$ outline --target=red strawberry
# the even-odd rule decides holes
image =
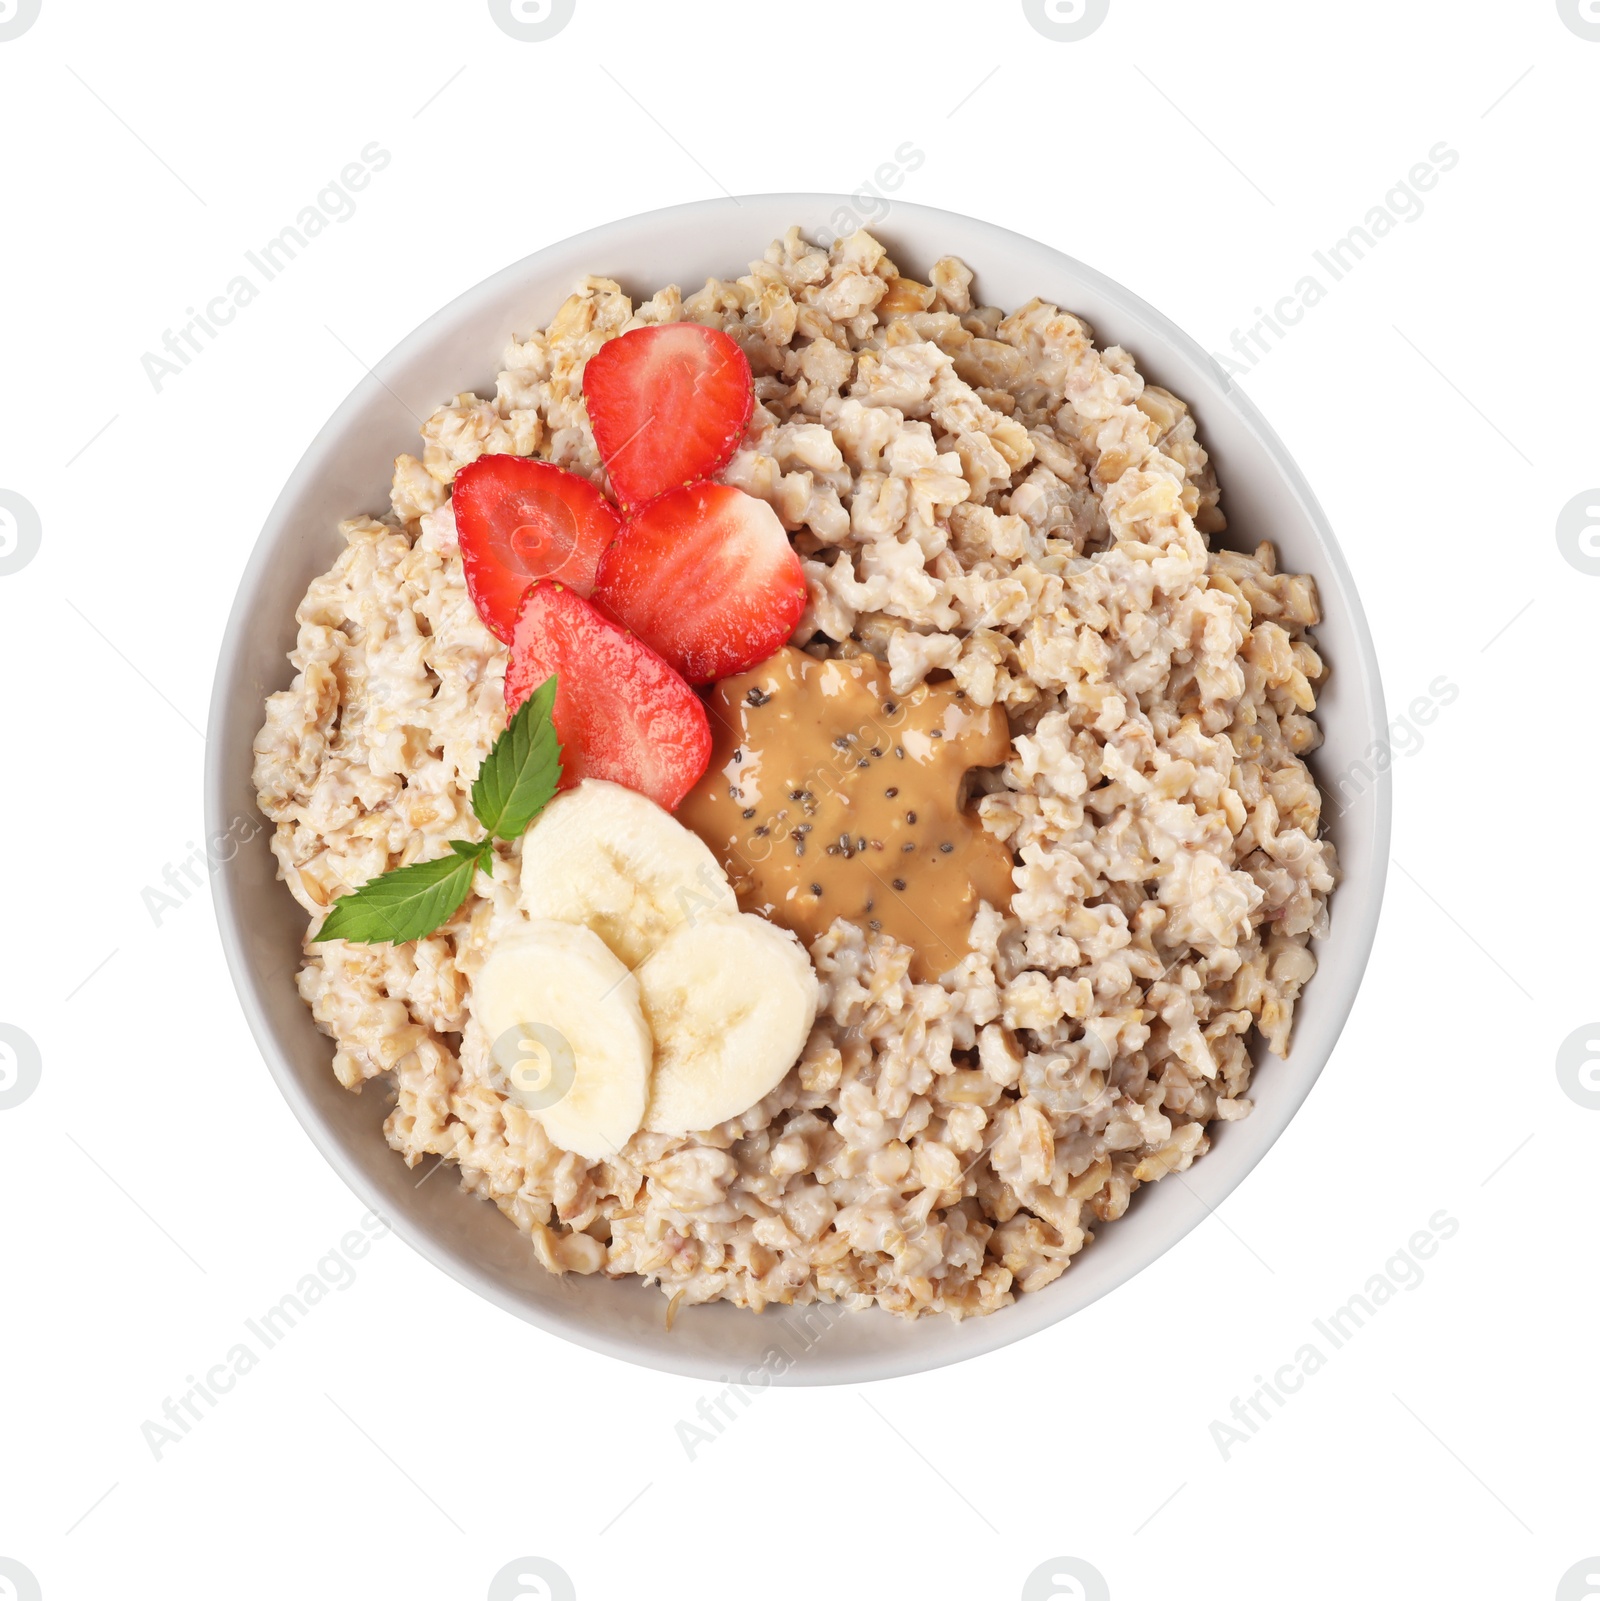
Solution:
[[[562,788],[571,788],[586,776],[613,781],[642,793],[668,810],[674,809],[704,773],[713,746],[705,706],[684,681],[662,658],[562,583],[542,580],[528,588],[516,616],[505,686],[507,709],[512,712],[552,673],[559,675],[552,720],[561,746]]]
[[[733,675],[767,658],[790,637],[807,603],[807,588],[802,567],[776,514],[767,503],[738,489],[714,483],[697,483],[659,497],[630,520],[621,535],[602,555],[593,596],[595,603],[657,650],[692,683],[706,683]]]
[[[585,597],[591,592],[599,554],[621,529],[620,518],[601,492],[586,479],[547,462],[505,454],[487,454],[461,468],[454,481],[452,501],[468,591],[485,623],[502,641],[510,642],[519,602],[530,583],[543,578],[558,579]]]
[[[740,347],[722,331],[687,322],[637,328],[605,342],[585,365],[582,384],[590,422],[617,501],[631,511],[665,492],[714,473],[730,459],[749,422],[753,404],[753,381],[748,362]]]

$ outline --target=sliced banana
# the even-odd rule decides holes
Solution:
[[[689,919],[738,909],[726,872],[700,838],[649,799],[620,785],[588,778],[553,800],[524,835],[521,860],[521,906],[530,917],[586,924],[630,968],[635,968],[675,929]]]
[[[644,1126],[651,1131],[678,1134],[708,1129],[747,1110],[775,1087],[795,1063],[811,1030],[819,1001],[819,984],[805,951],[794,935],[752,914],[720,913],[685,922],[669,935],[637,970],[644,1012],[655,1041],[654,1077]]]
[[[539,920],[497,941],[472,983],[470,1006],[488,1044],[497,1088],[531,1111],[554,1143],[593,1162],[612,1157],[640,1126],[647,1101],[652,1061],[652,1039],[642,1011],[639,984],[596,933],[579,924]]]

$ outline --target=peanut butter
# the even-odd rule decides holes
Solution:
[[[892,692],[887,668],[870,655],[824,661],[788,646],[753,670],[718,683],[707,698],[714,743],[708,771],[675,813],[724,862],[743,910],[760,913],[810,942],[841,915],[875,932],[882,930],[913,949],[912,977],[927,982],[953,967],[969,952],[971,923],[981,900],[1006,910],[1012,893],[1010,852],[960,803],[963,778],[971,767],[1001,764],[1010,753],[1009,732],[1002,709],[972,707],[954,684],[924,684],[903,697]]]

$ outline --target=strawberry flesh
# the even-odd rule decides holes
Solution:
[[[766,659],[789,639],[807,603],[807,588],[802,567],[775,512],[766,502],[724,484],[696,483],[658,498],[635,516],[601,557],[593,598],[596,604],[659,652],[691,683],[708,683],[734,675]]]
[[[715,473],[730,459],[746,429],[753,407],[753,381],[748,361],[736,342],[720,330],[686,322],[636,328],[606,341],[585,365],[582,385],[591,427],[617,502],[631,512],[666,492]]]
[[[705,706],[680,675],[653,650],[604,615],[564,583],[545,580],[528,587],[517,612],[505,685],[508,713],[515,710],[552,672],[559,678],[552,719],[561,748],[562,788],[571,788],[587,777],[610,780],[642,793],[670,812],[681,802],[705,771],[713,745]]]
[[[468,592],[488,627],[503,641],[510,642],[519,603],[530,584],[539,579],[559,580],[584,597],[591,592],[600,554],[621,529],[621,521],[612,505],[592,482],[548,462],[506,454],[485,454],[460,469],[454,480],[452,502]]]

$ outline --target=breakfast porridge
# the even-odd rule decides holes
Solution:
[[[615,281],[585,278],[544,328],[509,343],[493,397],[459,393],[425,422],[421,452],[396,460],[390,510],[343,523],[344,550],[301,601],[291,687],[268,698],[254,775],[282,876],[310,919],[298,983],[350,1091],[378,1078],[394,1098],[385,1135],[409,1165],[440,1159],[517,1226],[550,1272],[641,1276],[680,1305],[833,1302],[905,1315],[989,1313],[1051,1282],[1142,1185],[1183,1170],[1209,1149],[1208,1125],[1248,1115],[1253,1040],[1282,1057],[1336,874],[1306,756],[1317,746],[1314,582],[1277,570],[1273,548],[1224,549],[1220,491],[1188,409],[1074,315],[1037,299],[1008,313],[980,302],[970,267],[948,256],[913,281],[864,230],[822,249],[792,228],[739,278],[632,302]]]

